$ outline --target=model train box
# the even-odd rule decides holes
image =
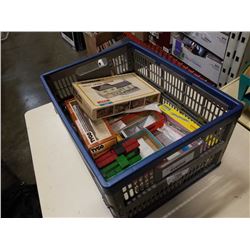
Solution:
[[[154,88],[144,80],[140,77],[134,73],[126,74],[96,79],[73,83],[74,90],[74,94],[80,106],[89,117],[94,120],[119,114],[132,109],[150,104],[150,103],[159,102],[160,98],[160,92]]]
[[[65,104],[68,111],[72,120],[76,127],[81,138],[90,152],[94,159],[103,153],[110,149],[110,147],[117,143],[116,135],[113,131],[108,123],[102,119],[100,119],[97,121],[92,121],[80,108],[76,100],[75,99],[71,99],[67,101],[66,100]]]

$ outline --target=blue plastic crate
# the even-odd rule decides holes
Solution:
[[[106,204],[111,210],[114,216],[128,217],[143,216],[162,204],[214,168],[219,165],[238,118],[242,110],[242,104],[231,97],[197,78],[152,52],[126,39],[123,43],[95,55],[46,73],[41,76],[41,80],[57,111],[76,144],[101,193]],[[200,128],[177,141],[165,147],[119,174],[108,181],[104,179],[75,130],[63,104],[66,99],[72,97],[72,82],[107,76],[114,74],[124,74],[122,73],[135,72],[156,88],[162,92],[162,103],[167,102],[200,124]],[[171,165],[166,164],[170,156],[197,140],[202,140],[206,142],[195,149],[195,152],[191,151],[177,158]],[[161,171],[166,166],[169,174],[165,176]],[[189,155],[193,156],[191,161]]]

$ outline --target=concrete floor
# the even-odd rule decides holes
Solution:
[[[2,160],[5,166],[2,170],[1,185],[3,190],[10,186],[17,179],[28,184],[35,184],[35,178],[29,144],[24,117],[25,112],[32,109],[49,102],[51,102],[41,83],[39,77],[41,74],[50,70],[69,63],[84,56],[86,52],[76,52],[62,39],[59,32],[55,33],[37,33],[33,32],[29,33],[10,33],[8,39],[1,44],[1,75],[2,84],[1,88],[2,126],[1,134],[2,138]],[[13,173],[14,177],[9,173]]]

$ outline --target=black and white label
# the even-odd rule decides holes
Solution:
[[[88,138],[91,144],[92,143],[96,142],[96,140],[92,132],[90,131],[89,131],[86,133]]]
[[[91,148],[91,150],[93,153],[97,153],[98,151],[102,151],[104,149],[104,145],[102,144],[99,145],[93,148]]]
[[[163,178],[171,173],[184,165],[189,162],[194,158],[194,152],[191,152],[191,153],[187,155],[179,160],[175,162],[174,162],[167,167],[163,170],[162,171],[162,178]]]

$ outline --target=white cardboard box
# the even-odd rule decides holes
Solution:
[[[156,89],[154,88],[142,78],[134,73],[128,73],[119,75],[88,80],[73,83],[75,97],[79,105],[91,120],[97,120],[101,118],[109,117],[115,115],[123,113],[132,109],[145,106],[154,102],[159,102],[161,93]]]
[[[184,34],[193,40],[201,45],[208,50],[216,55],[222,59],[224,59],[225,52],[227,47],[227,44],[229,39],[229,35],[221,32],[184,32]]]
[[[173,37],[172,54],[194,69],[206,77],[213,82],[217,84],[218,83],[222,65],[222,62],[218,60],[218,58],[215,59],[214,56],[208,53],[205,57],[203,57],[193,54],[192,51],[185,47],[184,44],[180,38],[177,38]],[[180,48],[181,46],[181,52],[180,50],[179,52]]]

